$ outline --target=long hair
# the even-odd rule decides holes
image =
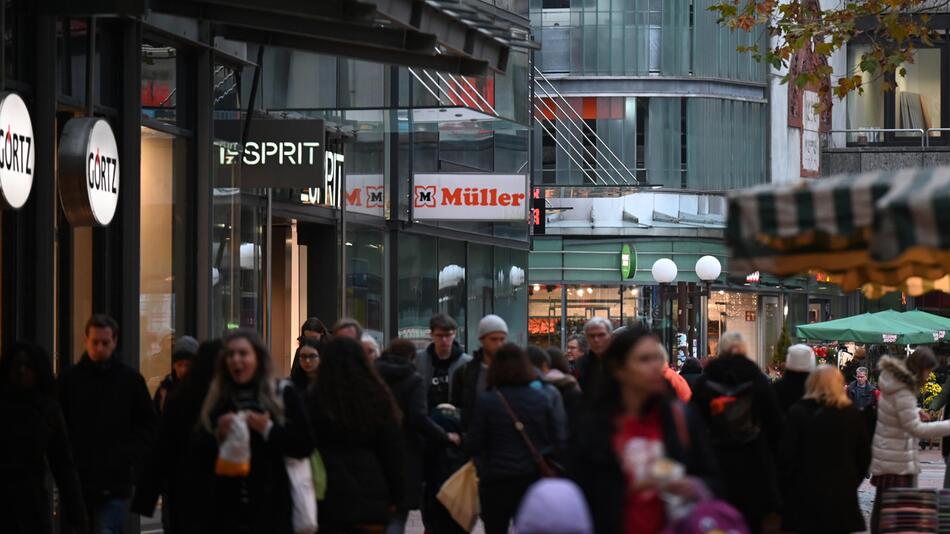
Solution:
[[[218,357],[214,370],[214,375],[207,395],[202,406],[200,420],[204,427],[209,431],[213,430],[212,414],[223,405],[232,399],[237,388],[227,368],[227,357],[230,343],[243,338],[250,343],[257,359],[257,365],[253,382],[256,392],[256,399],[261,406],[271,413],[277,422],[283,422],[283,403],[276,393],[273,361],[268,350],[263,344],[256,332],[248,330],[234,330],[223,339],[223,349]]]
[[[13,345],[0,358],[0,391],[9,389],[13,385],[9,383],[10,373],[21,357],[33,373],[35,382],[34,391],[47,395],[53,395],[54,380],[49,357],[45,350],[39,346],[31,343],[20,342]]]
[[[198,421],[204,401],[206,397],[213,379],[216,364],[223,347],[221,339],[213,339],[200,344],[197,352],[188,373],[181,383],[180,387],[174,390],[169,398],[169,407],[173,403],[181,407],[182,413],[184,413],[189,425],[193,425]]]
[[[387,424],[399,423],[401,415],[390,391],[378,373],[374,365],[371,365],[361,345],[358,341],[345,337],[336,337],[327,343],[321,353],[321,361],[317,371],[317,379],[311,394],[317,401],[322,412],[348,432],[359,433]]]
[[[654,337],[652,333],[639,324],[636,324],[613,337],[603,356],[603,375],[599,382],[600,390],[593,392],[597,408],[607,413],[611,413],[621,407],[621,386],[612,373],[623,366],[633,348],[644,339]]]
[[[302,367],[300,361],[300,352],[303,347],[309,347],[315,349],[318,355],[322,353],[324,342],[311,338],[302,337],[299,341],[299,345],[296,349],[290,375],[291,382],[302,391],[307,389],[311,381],[310,377]]]
[[[846,393],[843,374],[835,367],[830,365],[820,365],[809,376],[806,381],[804,398],[814,400],[821,404],[837,408],[843,408],[852,404]]]
[[[912,372],[917,383],[917,387],[921,387],[928,377],[924,373],[929,372],[936,368],[938,363],[935,354],[930,348],[924,347],[918,347],[912,354],[907,357],[905,364],[908,369]]]

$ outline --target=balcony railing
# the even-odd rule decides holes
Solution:
[[[894,143],[895,139],[902,141],[918,137],[920,144],[920,148],[928,148],[932,146],[944,146],[942,145],[933,145],[930,140],[941,138],[943,132],[950,132],[950,128],[860,128],[856,129],[834,129],[829,132],[827,148],[870,147],[906,146],[906,143]],[[840,142],[841,134],[844,134],[844,142]],[[857,140],[853,140],[856,134]]]

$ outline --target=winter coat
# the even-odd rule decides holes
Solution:
[[[144,380],[140,374],[121,362],[119,355],[115,354],[106,363],[95,363],[85,353],[78,363],[62,372],[59,382],[59,398],[82,488],[87,503],[113,498],[130,498],[134,480],[133,471],[139,469],[148,452],[156,427],[156,414]]]
[[[698,379],[702,374],[703,370],[701,362],[695,358],[687,358],[683,363],[680,370],[680,374],[686,381],[692,392]]]
[[[679,399],[683,402],[688,402],[692,395],[691,388],[684,378],[675,371],[667,364],[663,371],[664,377]]]
[[[434,343],[430,343],[427,348],[419,350],[416,354],[415,365],[427,390],[431,386],[433,375],[433,361],[438,357],[435,353]],[[448,372],[450,390],[449,395],[451,400],[451,388],[455,372],[467,363],[472,360],[472,357],[464,352],[459,344],[456,341],[453,346],[450,358],[453,362],[449,365]],[[436,406],[428,406],[430,410]]]
[[[541,372],[537,370],[538,374],[538,379],[530,385],[541,391],[548,399],[554,419],[556,432],[555,439],[556,441],[555,446],[557,450],[563,450],[566,446],[569,436],[568,421],[568,417],[562,396],[557,387],[547,382]]]
[[[162,380],[154,395],[153,400],[154,409],[157,414],[163,414],[165,404],[169,396],[181,382],[172,371]]]
[[[944,421],[924,423],[920,420],[917,399],[918,386],[912,372],[907,368],[902,360],[889,356],[885,356],[880,359],[879,368],[881,372],[878,383],[881,393],[878,403],[877,420],[873,441],[871,471],[872,475],[892,474],[897,475],[916,475],[920,473],[918,458],[918,440],[950,436],[950,421]]]
[[[53,512],[50,506],[52,499],[46,483],[47,476],[51,474],[57,485],[61,513],[68,524],[76,528],[85,528],[87,524],[86,512],[62,413],[56,401],[38,392],[23,393],[3,392],[0,396],[0,419],[4,426],[3,437],[0,441],[0,531],[11,534],[53,534]]]
[[[767,378],[753,361],[744,356],[721,356],[709,363],[694,388],[691,404],[708,426],[711,416],[711,402],[721,395],[709,385],[710,380],[732,388],[751,381],[752,385],[750,392],[755,418],[760,428],[758,436],[750,442],[741,444],[712,444],[723,478],[726,499],[741,512],[756,533],[761,519],[771,513],[779,511],[781,503],[776,466],[783,415],[774,392]]]
[[[941,393],[936,396],[931,402],[929,409],[932,411],[936,411],[946,407],[950,401],[950,376],[943,383]],[[950,436],[945,436],[942,440],[942,453],[945,458],[950,454]],[[950,420],[950,408],[946,408],[943,413],[943,420]]]
[[[497,389],[493,388],[479,395],[465,444],[475,461],[480,483],[519,476],[540,476],[537,462],[498,395],[499,390],[524,426],[524,430],[541,456],[549,457],[558,453],[557,446],[558,427],[553,408],[544,392],[530,385],[518,386],[504,386]]]
[[[858,502],[857,491],[863,480],[870,462],[870,447],[864,420],[859,411],[852,406],[837,408],[823,405],[810,398],[794,403],[788,413],[782,441],[780,468],[784,501],[783,526],[785,531],[801,533],[818,532],[856,532],[865,530],[864,518]],[[827,454],[827,447],[831,444],[839,454]]]
[[[403,442],[405,446],[405,455],[403,479],[404,483],[403,498],[398,507],[403,510],[411,510],[420,508],[423,471],[423,456],[426,439],[438,446],[446,447],[452,445],[446,432],[429,417],[426,402],[426,389],[422,379],[411,362],[394,357],[384,356],[376,361],[376,365],[382,377],[389,387],[403,415],[402,428]]]
[[[856,381],[852,381],[847,387],[847,394],[854,404],[857,409],[861,410],[872,406],[877,403],[876,387],[869,382],[866,382],[865,387],[859,387]]]
[[[810,373],[786,370],[782,378],[773,383],[773,388],[776,394],[782,414],[787,414],[789,409],[797,402],[802,399],[805,393],[805,383]]]
[[[463,432],[467,432],[473,416],[478,395],[477,387],[480,375],[484,371],[482,367],[483,357],[483,349],[478,349],[473,355],[472,359],[459,367],[451,376],[451,402],[459,411]]]
[[[389,522],[391,508],[403,502],[405,449],[402,440],[402,430],[396,422],[371,427],[365,426],[358,432],[351,432],[345,429],[337,419],[330,417],[315,395],[311,395],[309,409],[316,444],[324,462],[327,475],[327,493],[319,508],[319,522],[322,528],[345,528],[360,524],[385,524]]]
[[[597,356],[589,350],[577,363],[578,379],[584,398],[589,400],[595,397],[604,372],[601,358]]]
[[[567,418],[567,425],[566,429],[569,437],[572,435],[572,431],[577,427],[577,420],[580,415],[582,408],[583,397],[577,379],[572,375],[566,374],[556,369],[552,369],[544,377],[545,382],[557,388],[560,393]]]
[[[307,458],[312,454],[313,444],[305,407],[299,394],[292,385],[283,385],[279,386],[284,406],[283,422],[271,413],[272,427],[266,439],[258,431],[250,430],[251,459],[250,474],[246,477],[213,476],[209,502],[205,509],[208,515],[204,520],[210,531],[223,533],[246,532],[257,534],[273,533],[290,534],[294,531],[291,523],[293,506],[286,466],[286,458]],[[213,475],[218,451],[217,428],[212,432],[204,431],[201,436],[203,476]],[[225,398],[210,414],[211,423],[215,424],[220,416],[238,409],[237,401]],[[247,505],[242,507],[243,493],[247,494]]]
[[[613,415],[607,409],[590,409],[580,420],[580,425],[568,456],[568,476],[580,486],[586,498],[594,524],[594,531],[598,534],[621,534],[626,501],[627,481],[612,441],[617,428]],[[662,428],[664,446],[667,456],[685,465],[687,475],[701,478],[714,493],[718,493],[720,486],[717,476],[716,463],[708,444],[706,432],[701,419],[692,407],[681,405],[688,437],[688,443],[682,443],[678,424],[672,406],[679,400],[663,397],[655,400],[647,409],[659,409]]]

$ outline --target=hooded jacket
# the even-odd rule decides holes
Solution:
[[[432,383],[433,372],[433,361],[438,357],[435,352],[434,343],[430,343],[427,348],[419,350],[416,355],[415,364],[427,392]],[[452,351],[449,359],[453,361],[448,368],[449,388],[449,399],[451,399],[451,388],[453,384],[453,376],[456,371],[467,363],[472,360],[472,357],[464,352],[459,344],[455,342],[452,347]],[[430,409],[436,406],[429,406]]]
[[[425,440],[445,447],[451,444],[445,431],[429,417],[426,405],[426,388],[421,377],[412,363],[389,355],[385,355],[376,361],[378,371],[389,387],[403,415],[402,426],[406,455],[403,465],[404,469],[404,492],[399,507],[405,510],[419,509],[422,489],[423,457]]]
[[[881,394],[878,404],[877,422],[872,447],[871,475],[893,474],[898,475],[916,475],[920,473],[917,449],[917,441],[950,435],[950,420],[925,423],[920,420],[917,402],[917,387],[914,375],[901,360],[889,356],[881,357],[879,368],[881,372],[878,384]]]

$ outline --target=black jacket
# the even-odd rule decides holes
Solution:
[[[524,430],[540,454],[546,457],[557,454],[557,422],[552,405],[544,392],[529,385],[491,389],[479,395],[465,445],[474,458],[481,482],[496,480],[509,477],[539,475],[538,465],[522,436],[515,428],[515,424],[498,395],[498,390],[502,393],[513,411],[524,426]]]
[[[596,356],[593,352],[589,351],[580,360],[577,364],[577,367],[579,376],[578,381],[584,397],[584,399],[590,400],[594,398],[602,380],[604,371],[601,357]]]
[[[865,525],[857,494],[871,461],[870,441],[867,437],[864,421],[859,412],[851,406],[841,409],[821,405],[810,398],[795,404],[788,413],[781,451],[781,484],[784,497],[783,526],[785,531],[801,533],[816,532],[849,532],[864,531]],[[830,444],[841,454],[827,454]]]
[[[172,371],[162,380],[153,398],[153,403],[156,414],[163,414],[164,406],[168,398],[181,382]]]
[[[204,498],[212,503],[204,508],[209,515],[202,520],[210,532],[231,533],[236,532],[293,534],[292,515],[293,505],[285,462],[287,458],[308,458],[313,450],[313,441],[308,424],[306,409],[299,394],[291,384],[281,387],[285,418],[282,423],[271,413],[272,428],[266,440],[256,431],[250,430],[251,459],[250,474],[246,477],[226,477],[213,475],[218,451],[217,429],[212,433],[204,431],[201,436],[203,476],[211,475],[212,492]],[[225,398],[211,413],[211,421],[213,425],[221,415],[237,410],[237,403]],[[247,494],[247,506],[242,506],[243,494]]]
[[[4,429],[0,445],[0,532],[12,534],[52,534],[53,530],[50,492],[46,485],[46,477],[51,473],[59,491],[60,508],[68,524],[78,528],[86,526],[86,512],[62,414],[57,402],[40,393],[26,393],[0,392],[0,420]]]
[[[420,508],[423,468],[423,456],[425,440],[429,440],[436,445],[445,446],[451,445],[446,432],[429,417],[427,407],[426,389],[422,379],[412,363],[398,358],[384,356],[376,361],[377,368],[390,389],[403,415],[402,431],[405,448],[403,500],[398,506],[404,510],[411,510]]]
[[[140,374],[122,363],[117,353],[106,363],[94,363],[85,353],[79,362],[62,373],[59,383],[59,397],[86,502],[95,502],[101,499],[130,497],[134,480],[133,471],[138,469],[147,452],[155,431],[156,415],[144,380]]]
[[[458,368],[451,378],[452,382],[451,392],[452,404],[459,409],[463,432],[467,432],[472,420],[478,395],[477,386],[480,374],[482,373],[483,349],[478,349],[473,354],[472,360],[466,363],[462,367]]]
[[[344,528],[359,524],[387,524],[390,518],[390,508],[402,504],[404,491],[403,472],[405,455],[401,428],[395,423],[368,428],[356,433],[348,431],[325,411],[315,395],[310,395],[309,411],[316,444],[324,462],[327,475],[327,494],[319,506],[319,521],[321,528]]]
[[[760,532],[761,520],[769,514],[780,511],[781,501],[778,485],[776,466],[783,416],[774,392],[768,380],[755,363],[744,356],[723,356],[715,359],[707,365],[702,376],[696,383],[690,404],[708,425],[711,418],[711,401],[722,395],[707,384],[712,381],[732,388],[751,381],[752,406],[760,429],[758,436],[750,442],[739,445],[719,445],[711,443],[723,476],[723,483],[726,499],[742,513],[753,532]]]
[[[568,456],[568,474],[580,487],[586,498],[594,525],[594,531],[598,534],[621,534],[623,530],[623,520],[627,482],[614,447],[613,439],[616,429],[612,415],[603,409],[589,410],[580,420],[580,425]],[[690,407],[682,405],[689,443],[682,443],[672,406],[679,401],[672,398],[660,398],[653,403],[651,409],[659,409],[664,445],[667,456],[685,465],[687,474],[702,479],[712,492],[717,493],[720,487],[717,477],[716,463],[706,438],[706,431],[700,418]]]
[[[786,371],[782,378],[776,381],[773,386],[782,413],[786,414],[790,408],[804,396],[805,390],[805,383],[810,373],[791,371]]]

